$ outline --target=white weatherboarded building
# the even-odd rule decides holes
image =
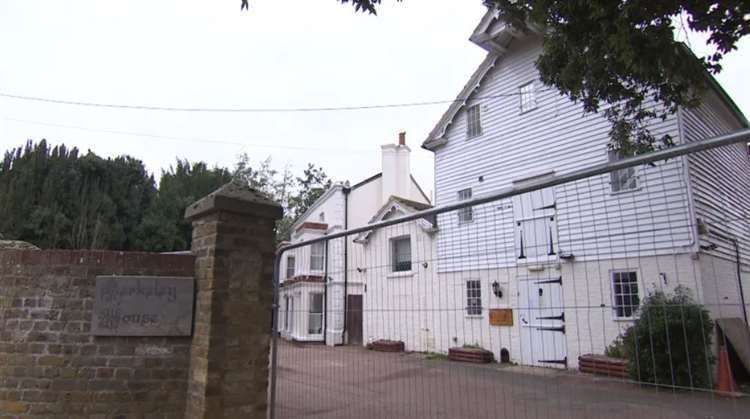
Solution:
[[[750,165],[746,145],[738,145],[583,180],[437,217],[437,225],[421,227],[440,228],[434,238],[413,223],[402,229],[428,238],[421,241],[436,248],[422,248],[420,259],[431,262],[415,275],[409,274],[388,283],[389,291],[379,291],[380,320],[366,321],[375,338],[403,340],[407,349],[445,352],[451,346],[477,345],[492,351],[497,359],[506,358],[525,365],[575,368],[579,354],[599,353],[632,323],[639,302],[652,290],[671,291],[679,285],[686,286],[711,312],[712,318],[742,317],[742,304],[750,299]],[[499,20],[494,10],[489,10],[470,39],[489,53],[422,145],[435,153],[435,205],[442,206],[491,193],[495,191],[617,159],[608,149],[610,125],[602,115],[584,113],[582,107],[541,84],[534,63],[542,48],[539,34],[516,32]],[[677,143],[695,141],[747,127],[748,122],[720,86],[707,74],[708,86],[699,109],[681,109],[676,115],[650,124],[654,135],[670,134]],[[490,309],[511,309],[512,325],[494,326],[489,324]],[[370,259],[390,250],[387,242],[375,247],[376,231],[369,246]],[[739,278],[733,239],[738,241],[741,262]],[[745,295],[739,293],[741,281]]]
[[[324,342],[330,345],[345,343],[363,344],[363,302],[364,284],[354,267],[362,263],[361,252],[355,251],[360,245],[353,242],[354,236],[329,241],[328,247],[322,242],[285,252],[282,256],[280,275],[281,288],[279,298],[279,330],[284,338],[301,342]],[[347,183],[337,183],[323,194],[292,226],[292,243],[305,241],[347,229],[364,226],[392,197],[421,206],[429,204],[429,200],[411,175],[410,168],[410,150],[405,141],[405,134],[401,132],[398,144],[382,145],[382,172],[352,186]]]

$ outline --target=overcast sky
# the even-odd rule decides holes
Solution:
[[[480,0],[407,0],[403,4],[387,1],[377,17],[353,12],[352,8],[332,0],[250,0],[251,11],[239,12],[240,0],[203,1],[191,0],[66,1],[0,0],[0,92],[77,101],[154,106],[221,108],[295,108],[374,105],[453,99],[485,54],[467,39],[485,10]],[[379,145],[396,141],[398,131],[406,131],[412,154],[412,170],[426,191],[433,191],[433,154],[418,148],[447,105],[371,110],[292,113],[187,113],[93,108],[29,102],[0,98],[0,150],[20,145],[28,138],[90,149],[103,157],[128,154],[143,160],[149,170],[158,173],[179,157],[232,167],[240,153],[247,152],[256,161],[271,155],[275,167],[289,166],[297,173],[310,161],[323,167],[332,178],[355,182],[380,171]],[[728,56],[718,79],[746,114],[750,111],[750,90],[743,83],[750,71],[750,40],[744,39],[738,51]],[[691,37],[693,48],[702,53],[700,37]]]

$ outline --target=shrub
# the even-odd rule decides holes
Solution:
[[[704,307],[693,300],[689,289],[681,286],[676,288],[673,295],[666,295],[662,292],[656,292],[645,298],[639,309],[639,317],[623,336],[623,351],[628,360],[628,372],[632,380],[660,385],[676,386],[694,388],[710,388],[712,384],[712,366],[715,361],[711,351],[713,324],[708,312]]]
[[[628,357],[627,347],[626,347],[624,342],[622,336],[618,336],[605,350],[605,355],[612,358],[627,359]]]

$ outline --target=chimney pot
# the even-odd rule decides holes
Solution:
[[[406,145],[406,132],[400,132],[399,135],[399,145],[403,146]]]

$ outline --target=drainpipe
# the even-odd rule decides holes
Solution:
[[[324,274],[323,278],[324,282],[323,320],[323,340],[324,344],[327,344],[327,320],[328,308],[327,304],[328,288],[328,257],[329,241],[327,240],[325,241],[324,260]]]
[[[345,338],[347,330],[347,309],[348,277],[348,244],[349,236],[344,236],[344,276],[343,311],[344,315],[342,333],[342,345],[345,344]],[[344,230],[348,230],[348,197],[351,190],[349,187],[344,187],[342,191],[344,195]]]
[[[741,270],[740,263],[741,263],[739,247],[738,242],[735,237],[735,239],[733,239],[735,251],[737,270],[737,275],[738,285],[744,321],[748,326],[748,318],[744,295],[742,282],[741,275]]]

